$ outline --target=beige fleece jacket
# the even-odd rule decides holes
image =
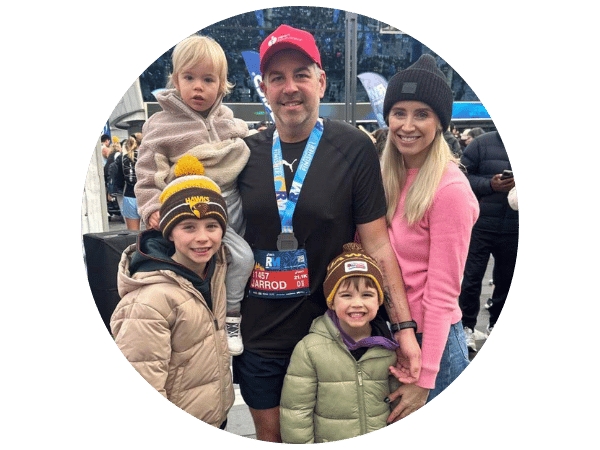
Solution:
[[[206,170],[205,175],[210,177],[225,191],[235,184],[237,176],[246,164],[250,152],[243,138],[248,135],[248,127],[243,120],[234,118],[232,110],[222,103],[222,98],[217,100],[206,118],[190,108],[185,104],[175,89],[169,89],[159,93],[156,98],[163,110],[152,115],[145,123],[142,130],[143,138],[138,153],[136,168],[137,182],[135,186],[135,193],[141,217],[146,224],[152,212],[160,209],[159,195],[164,187],[171,181],[173,176],[171,168],[180,157],[189,152],[200,159]]]

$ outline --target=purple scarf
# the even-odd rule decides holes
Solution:
[[[344,343],[351,352],[362,347],[369,347],[380,346],[389,350],[395,351],[400,345],[392,339],[389,339],[383,336],[372,336],[362,339],[357,342],[352,339],[348,334],[344,332],[340,325],[339,319],[333,310],[328,309],[326,314],[333,322],[339,331]]]

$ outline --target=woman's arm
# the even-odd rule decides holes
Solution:
[[[366,252],[376,260],[382,272],[384,281],[383,289],[387,296],[385,306],[390,320],[394,323],[403,322],[412,320],[402,276],[399,265],[390,243],[385,217],[381,217],[369,223],[356,225],[360,237],[361,243]],[[415,330],[408,328],[395,333],[395,337],[401,346],[397,351],[398,360],[396,366],[397,370],[395,374],[401,383],[414,383],[419,378],[421,367],[421,351],[416,339]]]

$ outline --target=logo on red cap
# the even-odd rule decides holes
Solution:
[[[260,47],[260,67],[261,73],[265,72],[266,65],[274,54],[281,50],[288,49],[292,49],[300,51],[322,68],[320,54],[313,36],[308,32],[285,25],[281,25],[270,35],[263,41]]]

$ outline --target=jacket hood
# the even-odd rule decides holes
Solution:
[[[121,297],[133,290],[139,289],[142,285],[168,281],[180,283],[180,278],[175,275],[190,281],[195,288],[201,293],[212,310],[212,305],[210,289],[210,281],[215,269],[216,254],[210,261],[206,279],[203,279],[191,270],[176,262],[171,257],[175,251],[174,244],[163,237],[160,231],[154,230],[146,230],[138,235],[136,244],[129,245],[122,254],[118,272],[118,290]]]

